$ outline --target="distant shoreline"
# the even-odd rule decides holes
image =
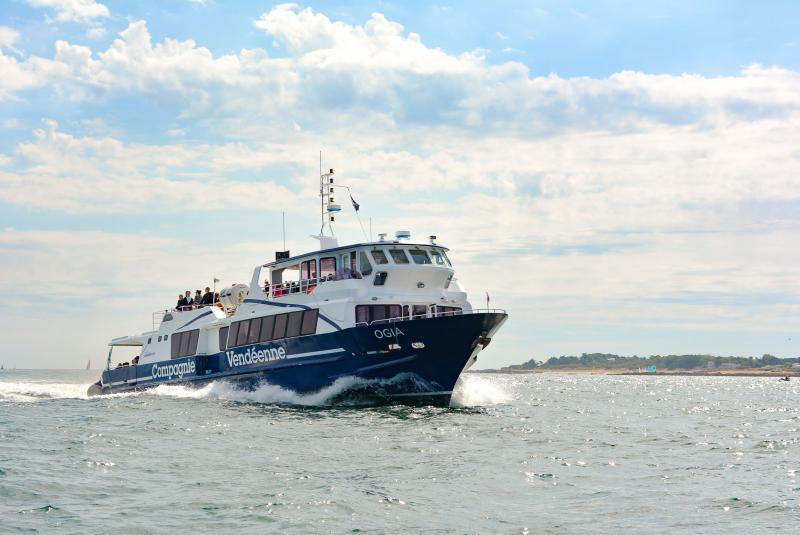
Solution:
[[[469,370],[465,373],[493,373],[517,375],[538,374],[585,375],[613,375],[617,376],[628,375],[653,376],[687,376],[720,377],[800,377],[800,371],[763,370],[755,369],[733,369],[729,370],[685,369],[659,370],[653,373],[640,372],[635,369],[591,368],[560,368],[544,369],[538,368],[527,370],[511,370],[497,369]]]

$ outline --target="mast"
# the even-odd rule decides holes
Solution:
[[[322,173],[322,153],[320,150],[320,188],[321,210],[321,222],[320,237],[325,235],[325,227],[327,226],[330,232],[330,236],[334,237],[333,228],[331,224],[335,221],[335,213],[341,211],[341,206],[335,203],[333,195],[334,187],[334,170],[330,169],[327,173]]]

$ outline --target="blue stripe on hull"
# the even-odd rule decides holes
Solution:
[[[226,380],[237,383],[245,388],[252,388],[262,381],[301,393],[316,391],[333,383],[337,378],[351,376],[383,382],[381,392],[388,397],[409,398],[418,395],[449,400],[449,395],[472,353],[476,341],[483,333],[491,336],[505,318],[505,314],[485,313],[404,321],[385,325],[355,327],[333,332],[235,348],[214,355],[202,355],[110,370],[103,373],[104,394],[152,387],[161,384],[201,384],[216,380]],[[401,349],[389,349],[392,344],[398,344]]]

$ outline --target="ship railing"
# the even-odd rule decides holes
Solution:
[[[289,281],[267,285],[263,289],[265,294],[271,298],[279,298],[294,294],[309,294],[319,285],[328,282],[352,279],[363,279],[362,275],[356,271],[348,271],[343,273],[339,272],[333,274],[294,281]]]
[[[403,316],[399,316],[377,320],[370,322],[356,322],[355,326],[368,326],[390,324],[405,321],[432,318],[477,314],[494,313],[506,313],[506,309],[490,308],[482,309],[460,310],[452,311],[447,311],[433,312],[429,314],[410,314]]]
[[[152,313],[152,322],[154,331],[158,329],[164,318],[169,312],[167,309],[162,311],[156,311]]]

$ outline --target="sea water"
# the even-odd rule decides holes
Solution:
[[[450,407],[362,406],[357,379],[344,379],[317,394],[301,395],[266,384],[252,392],[237,391],[221,381],[199,389],[167,385],[145,392],[86,399],[85,392],[97,371],[3,371],[0,376],[0,533],[457,533],[724,533],[797,532],[800,525],[800,381],[781,382],[773,378],[679,377],[466,374]]]

